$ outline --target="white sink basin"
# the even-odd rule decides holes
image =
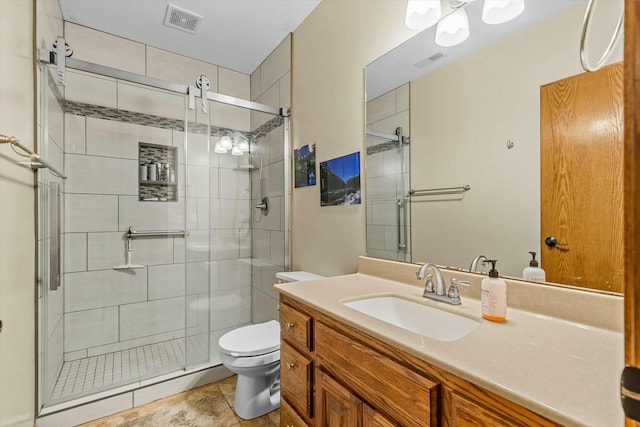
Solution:
[[[454,341],[465,336],[477,328],[481,324],[474,320],[455,314],[415,302],[392,296],[387,296],[361,299],[345,303],[346,306],[370,316],[399,327],[439,341]]]

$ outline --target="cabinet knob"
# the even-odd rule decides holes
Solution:
[[[295,326],[295,324],[293,323],[286,322],[285,325],[286,330],[290,330],[294,328]]]
[[[286,363],[285,365],[290,372],[295,366],[295,364],[293,363]]]

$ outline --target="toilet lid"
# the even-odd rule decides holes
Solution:
[[[218,343],[221,350],[228,355],[236,357],[261,355],[275,351],[280,348],[280,326],[278,321],[272,320],[267,322],[245,326],[226,333],[220,338]]]

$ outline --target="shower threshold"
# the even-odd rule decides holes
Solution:
[[[104,391],[144,379],[149,379],[153,377],[184,369],[185,365],[185,338],[180,338],[118,351],[64,362],[59,376],[53,390],[50,403],[54,404]],[[208,348],[204,348],[203,340],[195,339],[187,339],[190,355],[208,355]]]

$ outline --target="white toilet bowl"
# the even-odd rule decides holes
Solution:
[[[280,404],[280,378],[279,374],[280,354],[280,327],[279,322],[273,320],[266,322],[242,327],[231,331],[225,334],[219,339],[220,359],[227,368],[238,375],[234,400],[234,409],[237,414],[244,419],[250,419],[258,417],[278,408]]]

